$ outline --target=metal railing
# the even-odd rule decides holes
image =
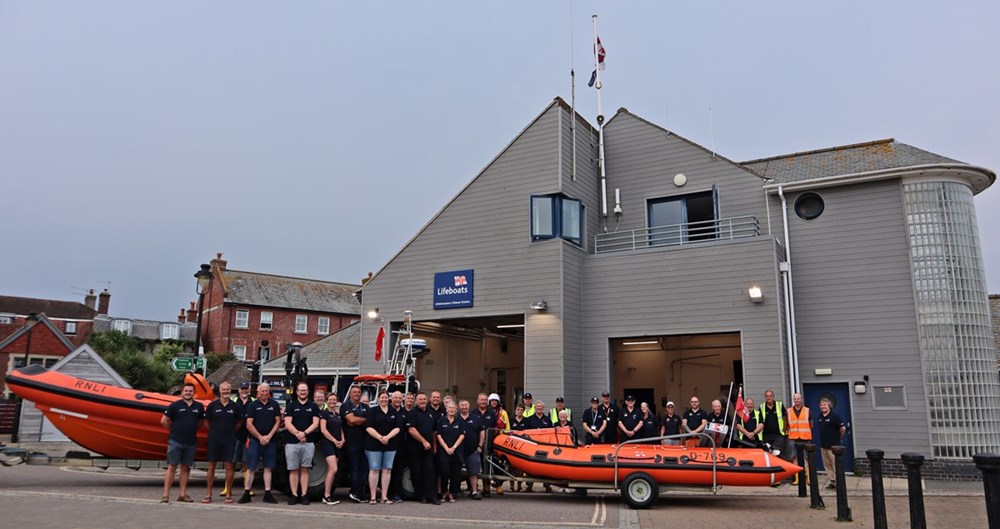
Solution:
[[[720,240],[756,237],[760,235],[760,227],[757,218],[752,216],[742,216],[714,220],[654,227],[621,232],[599,234],[595,236],[595,254],[625,251],[631,251],[659,247],[690,245]]]

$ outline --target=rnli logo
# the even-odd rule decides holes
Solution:
[[[466,286],[468,283],[465,275],[461,275],[457,276],[454,276],[454,286],[458,287],[461,286]]]

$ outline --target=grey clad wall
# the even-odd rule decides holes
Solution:
[[[869,448],[885,448],[887,457],[895,457],[904,452],[931,453],[914,302],[914,293],[909,261],[908,246],[899,179],[816,190],[825,200],[825,212],[818,218],[809,222],[798,218],[791,209],[799,193],[786,193],[789,205],[790,252],[792,261],[800,368],[803,383],[861,381],[866,374],[872,386],[905,386],[908,406],[905,410],[873,410],[872,394],[852,395],[853,427],[857,455]],[[834,375],[816,377],[815,368],[831,368]],[[780,212],[780,202],[776,198],[772,211]]]

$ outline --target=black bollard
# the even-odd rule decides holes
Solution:
[[[836,445],[832,447],[835,460],[837,507],[837,516],[836,520],[842,522],[848,522],[852,521],[851,512],[848,502],[843,458],[846,448],[841,445]]]
[[[907,468],[910,523],[911,529],[926,529],[926,523],[921,478],[921,469],[924,459],[924,455],[913,453],[905,453],[901,455],[901,459]]]
[[[796,440],[795,444],[797,455],[797,463],[802,469],[798,474],[797,478],[798,484],[798,497],[803,498],[807,496],[807,484],[805,458],[804,450],[805,442],[800,440]]]
[[[982,472],[985,496],[987,508],[988,522],[989,529],[1000,529],[1000,454],[988,453],[974,455],[973,458],[977,468]]]
[[[870,462],[871,472],[874,529],[888,529],[883,482],[882,463],[884,456],[884,451],[877,449],[868,449],[866,453]]]
[[[808,461],[808,467],[810,486],[810,496],[811,500],[810,507],[814,509],[825,509],[825,505],[820,495],[817,476],[816,455],[816,446],[811,443],[806,443],[804,447],[806,453],[806,457]]]

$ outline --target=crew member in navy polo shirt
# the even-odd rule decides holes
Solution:
[[[468,477],[467,482],[470,499],[481,500],[482,496],[478,489],[481,470],[481,455],[483,444],[485,440],[485,431],[481,413],[475,413],[470,410],[471,406],[468,400],[461,399],[458,406],[459,418],[464,426],[465,435],[461,454],[466,466]],[[487,396],[482,394],[484,401]]]
[[[676,435],[680,434],[681,422],[681,417],[676,414],[676,409],[674,401],[667,401],[665,413],[661,421],[661,429],[660,436]],[[680,445],[682,441],[678,438],[668,439],[663,440],[663,444],[668,445]]]
[[[608,424],[602,437],[601,443],[613,443],[617,442],[619,430],[617,426],[618,422],[618,415],[619,411],[616,405],[611,401],[609,391],[604,391],[601,396],[602,400],[600,408]]]
[[[683,413],[681,424],[685,433],[700,433],[704,431],[708,421],[708,415],[704,410],[700,408],[700,401],[697,396],[693,396],[690,401],[691,407]],[[685,438],[685,442],[689,439],[696,439],[700,445],[700,437],[693,437],[691,438]]]
[[[829,482],[827,487],[832,489],[836,487],[835,457],[832,450],[833,446],[842,444],[846,431],[846,426],[842,419],[832,411],[832,402],[827,398],[821,398],[820,403],[821,415],[816,418],[816,425],[819,433],[821,452],[824,466]]]
[[[553,426],[548,414],[545,411],[545,405],[543,401],[540,400],[534,403],[534,407],[535,413],[530,416],[526,419],[527,423],[527,428],[531,429],[550,428]]]
[[[197,431],[200,424],[205,415],[205,408],[201,403],[193,400],[195,389],[193,384],[185,383],[182,389],[181,399],[170,404],[165,411],[160,423],[170,431],[167,448],[167,467],[164,479],[163,494],[160,503],[169,503],[169,495],[177,467],[180,466],[179,489],[179,495],[176,501],[188,503],[194,501],[186,493],[190,469],[193,464],[197,445]]]
[[[337,505],[339,501],[332,498],[335,477],[338,469],[338,459],[344,444],[342,425],[340,417],[334,410],[336,406],[336,394],[332,391],[327,397],[326,409],[321,411],[320,422],[320,449],[327,463],[327,473],[325,477],[323,503],[329,505]]]
[[[257,399],[248,406],[246,412],[246,424],[250,437],[250,441],[247,453],[247,472],[244,483],[244,492],[238,503],[249,503],[251,499],[250,490],[252,486],[255,472],[261,458],[263,458],[264,502],[273,504],[278,502],[271,493],[272,472],[277,463],[277,442],[275,438],[279,428],[281,417],[281,411],[279,406],[271,397],[270,386],[266,383],[260,383],[257,389]]]
[[[213,485],[217,463],[222,460],[225,470],[225,503],[233,503],[231,488],[234,476],[234,465],[233,461],[236,443],[236,431],[238,424],[241,419],[239,407],[235,402],[230,400],[231,390],[231,384],[224,380],[219,386],[219,399],[212,402],[208,405],[206,412],[206,418],[209,423],[207,450],[208,467],[207,472],[207,493],[201,503],[212,503]]]
[[[644,402],[640,404],[641,418],[640,416],[641,426],[636,438],[648,438],[660,436],[660,422],[657,416],[650,409],[648,403]]]
[[[446,415],[438,421],[437,432],[438,454],[438,469],[443,481],[442,488],[443,500],[453,503],[460,492],[461,483],[459,477],[460,473],[463,441],[465,437],[465,426],[463,422],[457,415],[458,407],[452,402],[446,404]]]
[[[401,391],[394,391],[390,396],[390,405],[396,413],[400,430],[397,440],[397,446],[391,472],[389,489],[390,499],[395,503],[402,503],[402,479],[403,471],[409,467],[409,458],[408,435],[406,424],[407,409],[404,405],[404,397]],[[411,398],[408,403],[411,409],[413,405]]]
[[[314,401],[309,399],[309,387],[305,381],[296,383],[296,397],[287,403],[284,419],[285,431],[285,451],[287,467],[289,472],[290,495],[288,505],[302,504],[308,505],[309,470],[312,466],[315,453],[314,432],[318,431],[320,419],[320,410]]]
[[[625,406],[620,410],[618,427],[619,431],[619,440],[623,442],[635,438],[642,426],[641,415],[640,409],[636,405],[635,398],[632,394],[625,397]]]
[[[237,397],[234,401],[238,408],[239,418],[236,435],[236,439],[233,463],[243,463],[243,468],[244,478],[247,471],[246,458],[246,451],[248,444],[248,438],[249,434],[245,424],[246,409],[253,400],[250,395],[251,382],[244,381],[239,384]],[[228,494],[230,491],[223,491]]]
[[[365,431],[368,406],[361,402],[361,387],[354,386],[349,389],[349,396],[346,402],[342,403],[340,411],[345,439],[345,449],[344,454],[348,461],[350,473],[351,489],[349,493],[349,499],[361,504],[364,490],[368,467],[363,445],[366,435]]]
[[[583,436],[582,443],[585,445],[600,443],[607,423],[599,405],[600,400],[596,396],[591,399],[591,407],[584,411],[582,416],[583,430]]]
[[[421,390],[415,397],[415,407],[407,413],[407,420],[406,424],[409,436],[412,481],[415,494],[421,503],[432,503],[440,506],[440,501],[436,495],[435,485],[436,479],[434,465],[434,448],[437,442],[436,437],[436,424],[434,418],[428,407],[428,395]]]

